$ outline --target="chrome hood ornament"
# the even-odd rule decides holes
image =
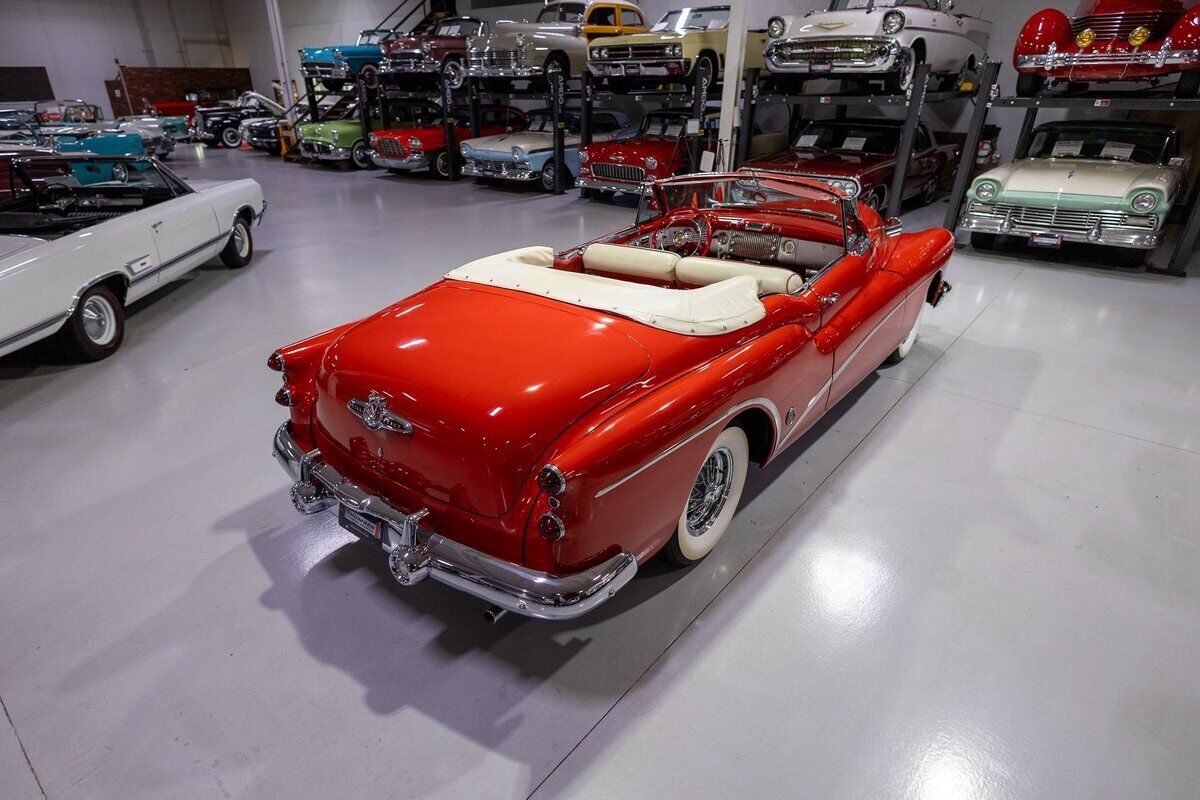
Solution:
[[[373,390],[369,394],[368,399],[352,398],[346,405],[352,413],[362,420],[364,426],[369,430],[373,431],[382,429],[404,434],[413,434],[413,425],[406,419],[389,410],[387,397],[381,393]]]

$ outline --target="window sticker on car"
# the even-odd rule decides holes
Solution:
[[[1132,144],[1117,142],[1107,142],[1101,152],[1100,157],[1121,160],[1129,160],[1137,147]]]
[[[867,142],[867,137],[847,137],[844,142],[841,149],[850,150],[863,150]]]
[[[684,123],[681,122],[677,123],[672,123],[667,125],[664,131],[664,135],[668,137],[678,137],[683,133],[684,127]]]
[[[658,22],[650,28],[650,32],[659,32],[667,29],[668,25],[666,22]]]
[[[1059,140],[1054,145],[1051,153],[1052,157],[1067,157],[1078,156],[1082,151],[1085,142],[1079,140]]]
[[[808,148],[815,147],[820,138],[820,134],[804,134],[806,135],[801,135],[797,141],[796,146],[800,148]]]

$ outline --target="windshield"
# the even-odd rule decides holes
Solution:
[[[1023,158],[1062,158],[1118,161],[1139,164],[1165,164],[1169,156],[1170,135],[1155,129],[1086,127],[1046,127],[1037,130]]]
[[[525,130],[530,132],[553,133],[553,122],[550,112],[541,111],[530,113],[527,117]],[[561,115],[567,133],[577,133],[580,126],[580,119],[577,113],[566,112]]]
[[[639,131],[641,135],[661,136],[675,138],[681,136],[684,132],[686,124],[686,118],[677,114],[658,114],[650,113],[643,118]]]
[[[539,14],[536,21],[540,23],[561,21],[572,22],[582,22],[585,8],[584,3],[557,3],[545,7]]]
[[[442,22],[441,21],[432,34],[436,36],[453,37],[463,37],[479,35],[481,32],[482,23],[474,20],[455,19]]]
[[[392,32],[389,30],[371,30],[361,32],[358,37],[357,45],[362,46],[377,45],[387,37]]]
[[[703,8],[687,8],[668,12],[653,26],[652,31],[675,30],[673,31],[716,29],[722,29],[727,27],[730,13],[729,7],[707,7]]]
[[[917,8],[932,10],[937,10],[938,6],[937,0],[833,0],[829,10],[834,11],[858,9],[904,7]]]
[[[792,181],[785,177],[747,173],[737,175],[669,182],[657,185],[653,196],[643,195],[636,222],[640,224],[677,210],[688,209],[754,209],[764,212],[772,212],[819,218],[839,226],[843,225],[843,206],[840,197],[831,191]]]
[[[884,155],[894,155],[898,147],[900,132],[899,127],[831,121],[812,123],[804,129],[794,144],[794,148],[813,148],[828,151],[857,152]]]

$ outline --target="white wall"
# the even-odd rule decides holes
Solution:
[[[0,24],[0,62],[7,66],[45,67],[58,98],[80,98],[104,107],[111,116],[103,81],[117,77],[116,59],[126,66],[193,67],[234,66],[219,0],[2,0],[3,12]]]

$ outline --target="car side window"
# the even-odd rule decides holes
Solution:
[[[598,113],[593,115],[593,131],[597,133],[609,133],[617,130],[621,127],[618,121],[614,115]]]
[[[621,22],[623,26],[629,26],[644,27],[644,21],[640,13],[634,9],[624,8],[621,11]]]
[[[615,27],[617,23],[616,18],[617,11],[616,7],[608,6],[598,6],[589,13],[587,20],[587,24],[597,26],[602,26]]]

